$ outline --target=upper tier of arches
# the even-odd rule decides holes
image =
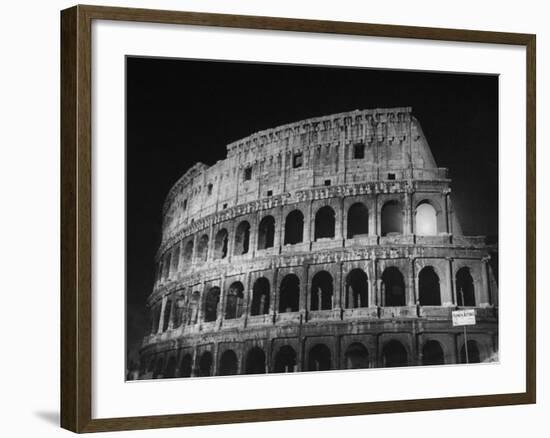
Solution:
[[[447,178],[446,169],[438,169],[419,122],[412,116],[411,108],[393,108],[387,109],[366,110],[337,114],[301,121],[254,134],[229,145],[227,157],[211,166],[199,163],[190,168],[170,190],[163,207],[163,231],[165,235],[204,217],[249,202],[273,197],[315,187],[336,186],[361,182],[413,180],[443,180]]]

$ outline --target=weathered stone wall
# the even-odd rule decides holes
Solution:
[[[464,362],[462,330],[452,327],[450,313],[457,307],[475,307],[479,323],[471,331],[473,359],[482,361],[495,357],[498,350],[497,285],[488,262],[490,252],[497,248],[485,246],[483,237],[463,237],[450,200],[450,183],[446,170],[437,168],[420,126],[408,107],[395,109],[359,111],[307,120],[254,134],[229,145],[227,158],[210,167],[199,163],[191,168],[170,191],[164,207],[165,219],[162,242],[157,255],[157,278],[148,302],[151,318],[150,333],[144,340],[141,353],[143,377],[226,374],[427,364]]]

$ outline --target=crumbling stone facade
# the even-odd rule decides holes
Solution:
[[[162,241],[157,254],[158,274],[148,302],[152,326],[141,347],[141,378],[180,377],[459,363],[466,361],[463,329],[451,325],[451,311],[462,307],[476,308],[477,324],[468,329],[469,362],[494,360],[498,351],[498,290],[489,260],[496,247],[487,245],[483,236],[464,237],[452,207],[447,169],[437,167],[420,125],[407,107],[356,111],[310,119],[263,131],[227,145],[227,158],[209,167],[199,162],[189,169],[171,189],[164,204]]]

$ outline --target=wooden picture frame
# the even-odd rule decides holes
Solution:
[[[88,6],[78,6],[62,11],[61,16],[61,427],[76,432],[91,432],[296,419],[494,406],[536,403],[536,307],[535,268],[536,260],[535,235],[536,205],[535,134],[535,55],[536,35],[525,34],[432,28],[283,18]],[[105,20],[286,31],[378,37],[485,43],[522,46],[526,48],[526,160],[527,164],[526,221],[527,225],[526,248],[526,392],[517,393],[471,396],[262,409],[117,418],[92,419],[92,210],[92,156],[91,152],[92,118],[91,72],[92,68],[92,24],[93,20]]]

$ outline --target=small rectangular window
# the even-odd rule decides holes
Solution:
[[[354,159],[363,159],[364,157],[364,153],[365,145],[362,143],[356,143],[358,144],[354,144],[354,148],[353,151],[354,155]]]
[[[252,167],[246,167],[244,171],[244,180],[246,181],[251,180],[252,176]]]
[[[183,202],[183,210],[186,210],[187,208],[187,200],[186,198]]]
[[[388,180],[394,180],[396,179],[396,175],[393,173],[388,173]]]
[[[303,163],[303,156],[302,152],[298,152],[300,153],[295,153],[293,156],[293,168],[297,168],[302,167]]]
[[[229,204],[225,203],[223,205],[223,209],[226,209],[228,205]]]
[[[268,190],[270,191],[267,191],[267,196],[270,197],[273,195],[273,191],[272,190]]]
[[[213,184],[208,184],[207,188],[208,190],[208,195],[211,195],[212,193],[213,188]]]
[[[325,180],[324,183],[325,186],[330,186],[331,184],[331,180],[329,179],[327,180]]]

